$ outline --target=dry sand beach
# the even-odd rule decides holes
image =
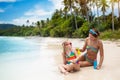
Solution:
[[[119,69],[120,63],[120,42],[107,41],[103,41],[104,49],[104,54],[105,56],[102,68],[99,70],[94,70],[92,66],[91,67],[87,67],[81,68],[81,70],[77,72],[71,73],[70,73],[67,75],[65,75],[61,74],[58,68],[58,65],[62,64],[62,58],[61,54],[62,50],[62,45],[61,45],[63,41],[68,40],[72,42],[74,48],[78,47],[80,48],[82,47],[84,43],[84,39],[77,39],[59,38],[52,38],[48,37],[46,38],[35,37],[26,39],[33,39],[37,42],[38,46],[41,45],[42,45],[41,49],[37,51],[34,52],[34,54],[30,54],[26,56],[25,55],[21,55],[17,57],[19,58],[18,60],[16,56],[12,56],[12,61],[2,62],[0,64],[0,80],[119,80],[120,78],[120,67]],[[14,58],[18,61],[13,61]],[[98,56],[98,61],[99,59],[99,54]],[[43,42],[40,42],[41,41]],[[41,43],[43,44],[40,44]]]
[[[63,76],[63,73],[62,75],[56,67],[55,73],[56,71],[56,75],[59,75],[58,79],[59,80],[62,80],[60,79],[59,79],[60,75],[62,79],[65,80],[119,80],[120,76],[119,77],[120,71],[120,67],[119,69],[120,63],[120,42],[118,41],[119,42],[109,41],[103,41],[104,49],[104,56],[105,56],[102,68],[99,70],[94,70],[92,66],[91,67],[87,67],[81,68],[81,70],[77,72],[71,73],[67,75]],[[56,66],[60,64],[62,64],[62,58],[60,53],[62,52],[61,44],[64,40],[68,40],[66,39],[54,38],[51,39],[50,37],[48,40],[49,45],[48,43],[48,49],[54,50],[52,51],[56,54],[52,55],[54,56],[55,63],[55,67]],[[84,43],[84,39],[67,39],[70,41],[73,43],[73,47],[77,47],[81,48],[82,47]],[[99,60],[99,54],[98,56],[98,62]],[[55,80],[56,78],[55,79],[53,78]]]

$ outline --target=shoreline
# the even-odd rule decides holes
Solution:
[[[104,80],[117,80],[120,78],[119,73],[120,75],[120,68],[119,70],[120,62],[120,42],[104,41],[102,40],[104,47],[104,54],[105,56],[103,64],[101,69],[99,70],[95,70],[94,71],[93,66],[88,67],[84,67],[80,69],[80,71],[72,73],[70,73],[67,75],[65,75],[61,74],[58,68],[58,65],[62,64],[62,54],[61,56],[62,48],[62,42],[66,40],[68,40],[72,42],[74,48],[78,47],[80,48],[82,47],[84,43],[84,39],[74,38],[76,39],[70,38],[63,38],[41,37],[29,37],[24,39],[30,39],[30,41],[35,41],[35,43],[39,45],[40,48],[42,44],[43,49],[42,47],[40,50],[40,51],[35,52],[34,50],[35,54],[29,54],[29,58],[27,55],[26,58],[22,59],[22,55],[19,61],[18,59],[18,62],[13,60],[5,63],[1,63],[0,70],[2,71],[1,73],[0,80],[8,80],[6,79],[13,80],[41,80],[39,79],[48,80],[99,80],[97,79]],[[13,58],[17,58],[16,56],[12,56]],[[99,52],[98,54],[98,61],[99,59]],[[18,58],[20,57],[18,54]],[[44,76],[48,75],[47,76],[47,77]],[[26,59],[27,58],[29,59]]]

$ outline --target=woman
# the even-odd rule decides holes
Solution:
[[[83,55],[82,55],[75,60],[74,62],[80,61],[79,62],[79,63],[81,67],[92,66],[95,59],[96,61],[97,57],[98,51],[100,51],[100,59],[99,63],[97,67],[97,69],[100,69],[102,65],[104,57],[104,54],[103,45],[102,41],[98,39],[99,33],[95,28],[91,29],[89,31],[89,36],[85,39],[85,43],[82,49],[79,50],[82,52],[84,52],[86,50],[88,51]]]
[[[60,65],[59,67],[60,71],[64,74],[66,74],[72,71],[76,71],[80,70],[80,64],[75,64],[74,65],[73,60],[77,58],[77,54],[75,50],[72,49],[72,43],[68,41],[66,41],[62,43],[63,49],[62,58],[63,56],[63,65]]]

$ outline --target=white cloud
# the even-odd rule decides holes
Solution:
[[[28,19],[31,25],[32,22],[36,22],[41,20],[45,20],[46,18],[50,18],[50,17],[52,13],[52,11],[47,11],[43,9],[38,5],[34,5],[36,6],[34,8],[29,10],[26,12],[25,12],[24,16],[23,16],[19,18],[14,19],[11,23],[16,23],[14,24],[21,25],[26,24],[26,22]]]
[[[16,2],[16,0],[0,0],[0,2]]]
[[[3,12],[5,11],[2,9],[0,9],[0,13]]]
[[[24,15],[18,18],[14,19],[10,22],[8,23],[14,23],[12,24],[21,25],[26,24],[26,22],[28,19],[31,25],[32,22],[36,22],[42,20],[46,20],[46,18],[50,18],[52,15],[52,13],[56,10],[54,9],[59,9],[63,7],[62,2],[62,0],[49,0],[53,5],[51,9],[49,10],[51,11],[49,11],[44,8],[43,8],[38,4],[36,5],[31,9],[25,12]],[[5,0],[8,1],[16,1],[14,0]],[[6,1],[4,0],[0,0],[1,1]]]
[[[64,0],[48,0],[51,1],[53,3],[53,7],[54,9],[58,9],[63,8],[63,6],[62,1]]]
[[[52,12],[50,11],[45,11],[44,9],[38,8],[34,8],[36,9],[30,10],[24,14],[27,16],[43,16],[52,14]]]
[[[26,22],[28,19],[30,23],[29,24],[31,24],[33,22],[35,22],[39,20],[37,17],[33,16],[34,17],[22,17],[14,19],[11,23],[15,24],[14,23],[17,25],[24,25],[22,24],[26,25],[27,23]]]

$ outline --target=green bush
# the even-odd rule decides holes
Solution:
[[[120,29],[115,31],[109,30],[105,31],[101,33],[100,38],[105,40],[110,39],[120,39],[120,34],[119,36],[120,32]]]
[[[73,37],[75,37],[84,38],[88,36],[89,31],[90,27],[88,26],[91,25],[87,22],[83,23],[82,27],[81,27],[73,33]]]

